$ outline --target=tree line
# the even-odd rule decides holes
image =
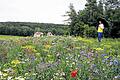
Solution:
[[[8,35],[23,36],[31,36],[36,32],[42,32],[46,34],[47,32],[51,32],[56,35],[67,35],[69,33],[68,30],[68,26],[67,25],[59,24],[45,23],[38,23],[24,22],[0,22],[0,35]]]
[[[107,21],[109,25],[105,26],[104,35],[104,37],[111,37],[116,38],[120,37],[120,0],[98,0],[100,1],[96,0],[85,0],[88,2],[85,4],[85,8],[83,10],[79,10],[78,13],[74,8],[73,4],[70,4],[69,9],[71,10],[67,11],[67,12],[65,16],[68,16],[69,18],[70,19],[66,20],[68,22],[70,30],[70,33],[71,35],[91,37],[97,37],[97,36],[98,18],[102,18],[106,20]]]

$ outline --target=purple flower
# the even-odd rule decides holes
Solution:
[[[84,54],[85,52],[86,51],[81,51],[80,54]]]
[[[110,65],[110,66],[114,64],[113,63],[111,60]]]
[[[80,54],[82,55],[86,55],[86,52],[85,51],[81,51]]]
[[[116,76],[114,78],[116,79],[120,79],[120,75]]]
[[[95,55],[91,52],[89,52],[87,55],[88,58],[91,58]]]
[[[116,59],[114,60],[113,61],[114,66],[115,65],[119,65],[119,61]]]
[[[107,54],[101,54],[101,57],[107,56]]]
[[[94,64],[92,64],[90,68],[92,69],[96,68],[96,65]]]

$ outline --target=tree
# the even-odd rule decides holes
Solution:
[[[99,0],[98,7],[97,5],[98,11],[98,16],[100,17],[104,17],[104,5],[103,7],[104,3],[103,5],[103,0]]]
[[[120,21],[120,15],[119,17],[120,13],[120,0],[104,0],[105,10],[105,17],[110,23],[109,32],[110,30],[110,35],[114,37],[118,37],[116,36],[120,35],[119,31],[120,33],[120,27],[119,29],[120,25],[119,27]]]
[[[77,22],[78,24],[77,19],[77,14],[72,3],[70,3],[69,9],[71,10],[66,13],[67,15],[68,16],[69,16],[68,20],[67,20],[69,24],[70,29],[70,33],[71,35],[75,35],[76,33],[76,28],[75,27],[77,26],[75,26]]]
[[[84,13],[86,17],[85,19],[87,20],[83,21],[87,24],[91,25],[95,25],[96,24],[96,20],[98,17],[98,12],[97,5],[97,1],[95,0],[87,0],[87,2],[85,6],[85,11],[84,12],[86,13]]]

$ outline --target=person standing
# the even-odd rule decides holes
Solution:
[[[104,25],[102,22],[102,21],[99,21],[98,29],[97,33],[98,31],[98,40],[100,43],[103,35]]]

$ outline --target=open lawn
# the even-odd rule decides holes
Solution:
[[[21,37],[7,36],[0,36],[0,80],[120,80],[120,39],[106,39],[104,38],[100,44],[97,40],[92,38],[90,39],[85,38],[77,37],[50,36],[46,36],[38,38],[29,37],[25,37],[19,38]]]

